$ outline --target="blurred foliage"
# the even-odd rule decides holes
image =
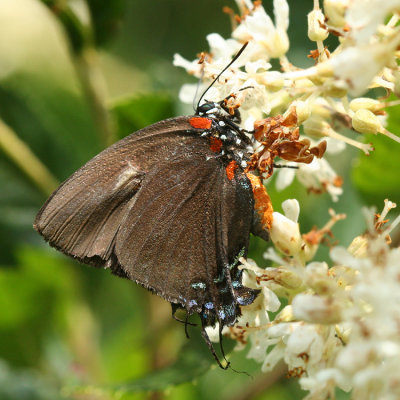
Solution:
[[[45,5],[48,6],[50,11],[52,11],[64,28],[68,36],[69,42],[72,48],[77,53],[81,52],[91,37],[90,27],[81,20],[78,15],[70,5],[73,2],[68,2],[56,0],[42,0]]]
[[[116,124],[116,128],[117,136],[119,139],[123,137],[128,133],[138,130],[157,121],[165,119],[173,115],[174,111],[174,104],[171,97],[166,93],[155,92],[149,94],[134,96],[116,101],[110,109],[112,115]]]
[[[388,198],[400,205],[400,189],[398,172],[400,167],[400,159],[398,155],[399,150],[395,143],[390,139],[382,135],[377,136],[373,135],[366,135],[365,141],[373,143],[375,150],[369,157],[360,157],[353,171],[353,179],[355,184],[367,202],[371,205],[381,204],[382,199]],[[396,106],[388,110],[389,114],[386,129],[398,135],[400,128],[400,106]]]
[[[254,378],[217,368],[196,327],[190,327],[191,340],[186,339],[183,326],[172,320],[169,304],[129,281],[117,278],[105,271],[83,266],[49,248],[32,229],[32,220],[51,191],[38,186],[24,171],[33,167],[30,159],[15,161],[21,148],[1,142],[0,149],[0,352],[0,400],[93,399],[231,399],[297,399],[303,396],[295,380],[286,380],[283,370],[267,375],[260,374],[260,365],[246,358],[246,350],[230,354],[234,369],[251,373]],[[177,115],[182,108],[177,95],[182,84],[193,80],[170,63],[176,51],[191,59],[207,47],[205,35],[215,31],[226,37],[230,31],[229,18],[221,12],[223,5],[235,7],[233,0],[204,0],[198,3],[179,0],[130,1],[126,0],[3,0],[0,4],[0,117],[21,145],[59,183],[97,153],[109,142],[159,120]],[[369,196],[371,202],[381,208],[383,197],[399,195],[396,180],[396,148],[388,139],[372,137],[378,151],[369,158],[350,151],[346,159],[331,160],[345,180],[345,194],[335,208],[338,212],[347,212],[349,217],[336,227],[334,233],[345,242],[362,231],[361,196]],[[271,183],[268,188],[277,210],[284,199],[296,196],[302,202],[302,227],[322,226],[328,220],[327,209],[333,205],[328,196],[308,195],[298,183],[278,194]],[[291,60],[300,65],[311,64],[306,55],[313,45],[306,41],[306,14],[312,7],[312,0],[289,1],[291,8]],[[264,266],[265,243],[253,237],[249,255]],[[356,156],[361,160],[354,174],[355,188],[348,174],[351,159]],[[398,133],[400,122],[397,116],[390,118],[389,130]],[[272,2],[265,2],[266,9],[271,11]],[[327,257],[327,250],[322,250],[321,257]],[[0,124],[0,138],[5,136]]]

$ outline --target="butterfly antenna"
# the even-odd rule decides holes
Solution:
[[[177,305],[172,303],[171,305],[172,311],[172,317],[177,321],[185,324],[185,332],[186,336],[188,339],[190,338],[188,332],[188,326],[196,326],[198,325],[190,322],[189,323],[189,319],[190,315],[186,312],[186,315],[184,320],[181,319],[176,316],[176,311],[182,308]]]
[[[226,70],[238,59],[247,46],[249,42],[246,42],[241,48],[239,51],[233,58],[230,62],[217,76],[207,88],[203,93],[197,103],[196,111],[199,107],[200,103],[204,96],[207,92],[215,83]]]

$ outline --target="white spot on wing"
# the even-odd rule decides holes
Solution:
[[[127,166],[122,171],[118,177],[118,179],[114,187],[114,190],[117,190],[123,186],[138,174],[138,169],[133,166],[130,162],[127,162]]]

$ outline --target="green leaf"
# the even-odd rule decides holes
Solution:
[[[215,362],[201,338],[196,339],[192,336],[187,344],[182,347],[179,357],[173,365],[153,372],[141,378],[118,385],[113,389],[119,392],[154,391],[162,390],[171,386],[175,386],[182,383],[192,381],[209,370],[209,369]]]
[[[147,391],[160,391],[187,382],[191,382],[205,373],[214,365],[217,369],[216,363],[200,334],[200,328],[198,327],[191,330],[191,336],[187,343],[183,346],[176,361],[170,366],[151,372],[143,377],[119,384],[107,387],[103,387],[83,386],[66,388],[64,392],[74,395],[103,392],[112,395],[120,396],[126,394]],[[225,352],[231,351],[235,342],[224,339],[224,348]],[[214,346],[218,348],[219,344]]]
[[[10,77],[8,81],[2,81],[0,87],[0,116],[16,133],[45,165],[54,174],[59,178],[60,182],[101,149],[97,135],[82,101],[77,95],[55,85],[51,87],[51,82],[48,77],[46,86],[41,78],[21,74],[17,76]],[[34,217],[45,200],[45,196],[32,183],[1,151],[0,153],[0,212],[2,216],[0,220],[0,235],[5,239],[0,242],[0,259],[2,264],[10,264],[15,262],[14,251],[17,243],[22,240],[29,243],[38,242],[39,237],[33,230],[32,225]]]
[[[122,138],[128,134],[158,121],[175,116],[172,98],[167,93],[150,93],[123,99],[113,104],[111,111],[117,126],[117,134],[118,138]]]
[[[381,204],[383,199],[388,198],[393,201],[398,202],[400,198],[399,172],[400,166],[400,144],[383,135],[366,135],[365,141],[373,143],[375,150],[368,156],[360,154],[357,164],[353,171],[352,178],[355,185],[364,197],[367,202],[374,205]],[[389,115],[387,129],[400,137],[400,107],[394,107],[389,110]]]
[[[64,257],[51,250],[44,250],[31,247],[20,247],[17,253],[17,266],[13,268],[0,268],[0,307],[1,311],[0,326],[0,354],[7,359],[20,365],[35,365],[40,356],[43,343],[43,335],[48,334],[57,324],[57,320],[69,302],[75,302],[78,296],[73,271],[73,264]]]

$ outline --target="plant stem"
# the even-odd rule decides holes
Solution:
[[[2,148],[4,152],[44,194],[49,195],[56,189],[59,184],[57,180],[41,161],[36,156],[31,150],[25,142],[21,140],[13,130],[0,119],[0,148]]]

